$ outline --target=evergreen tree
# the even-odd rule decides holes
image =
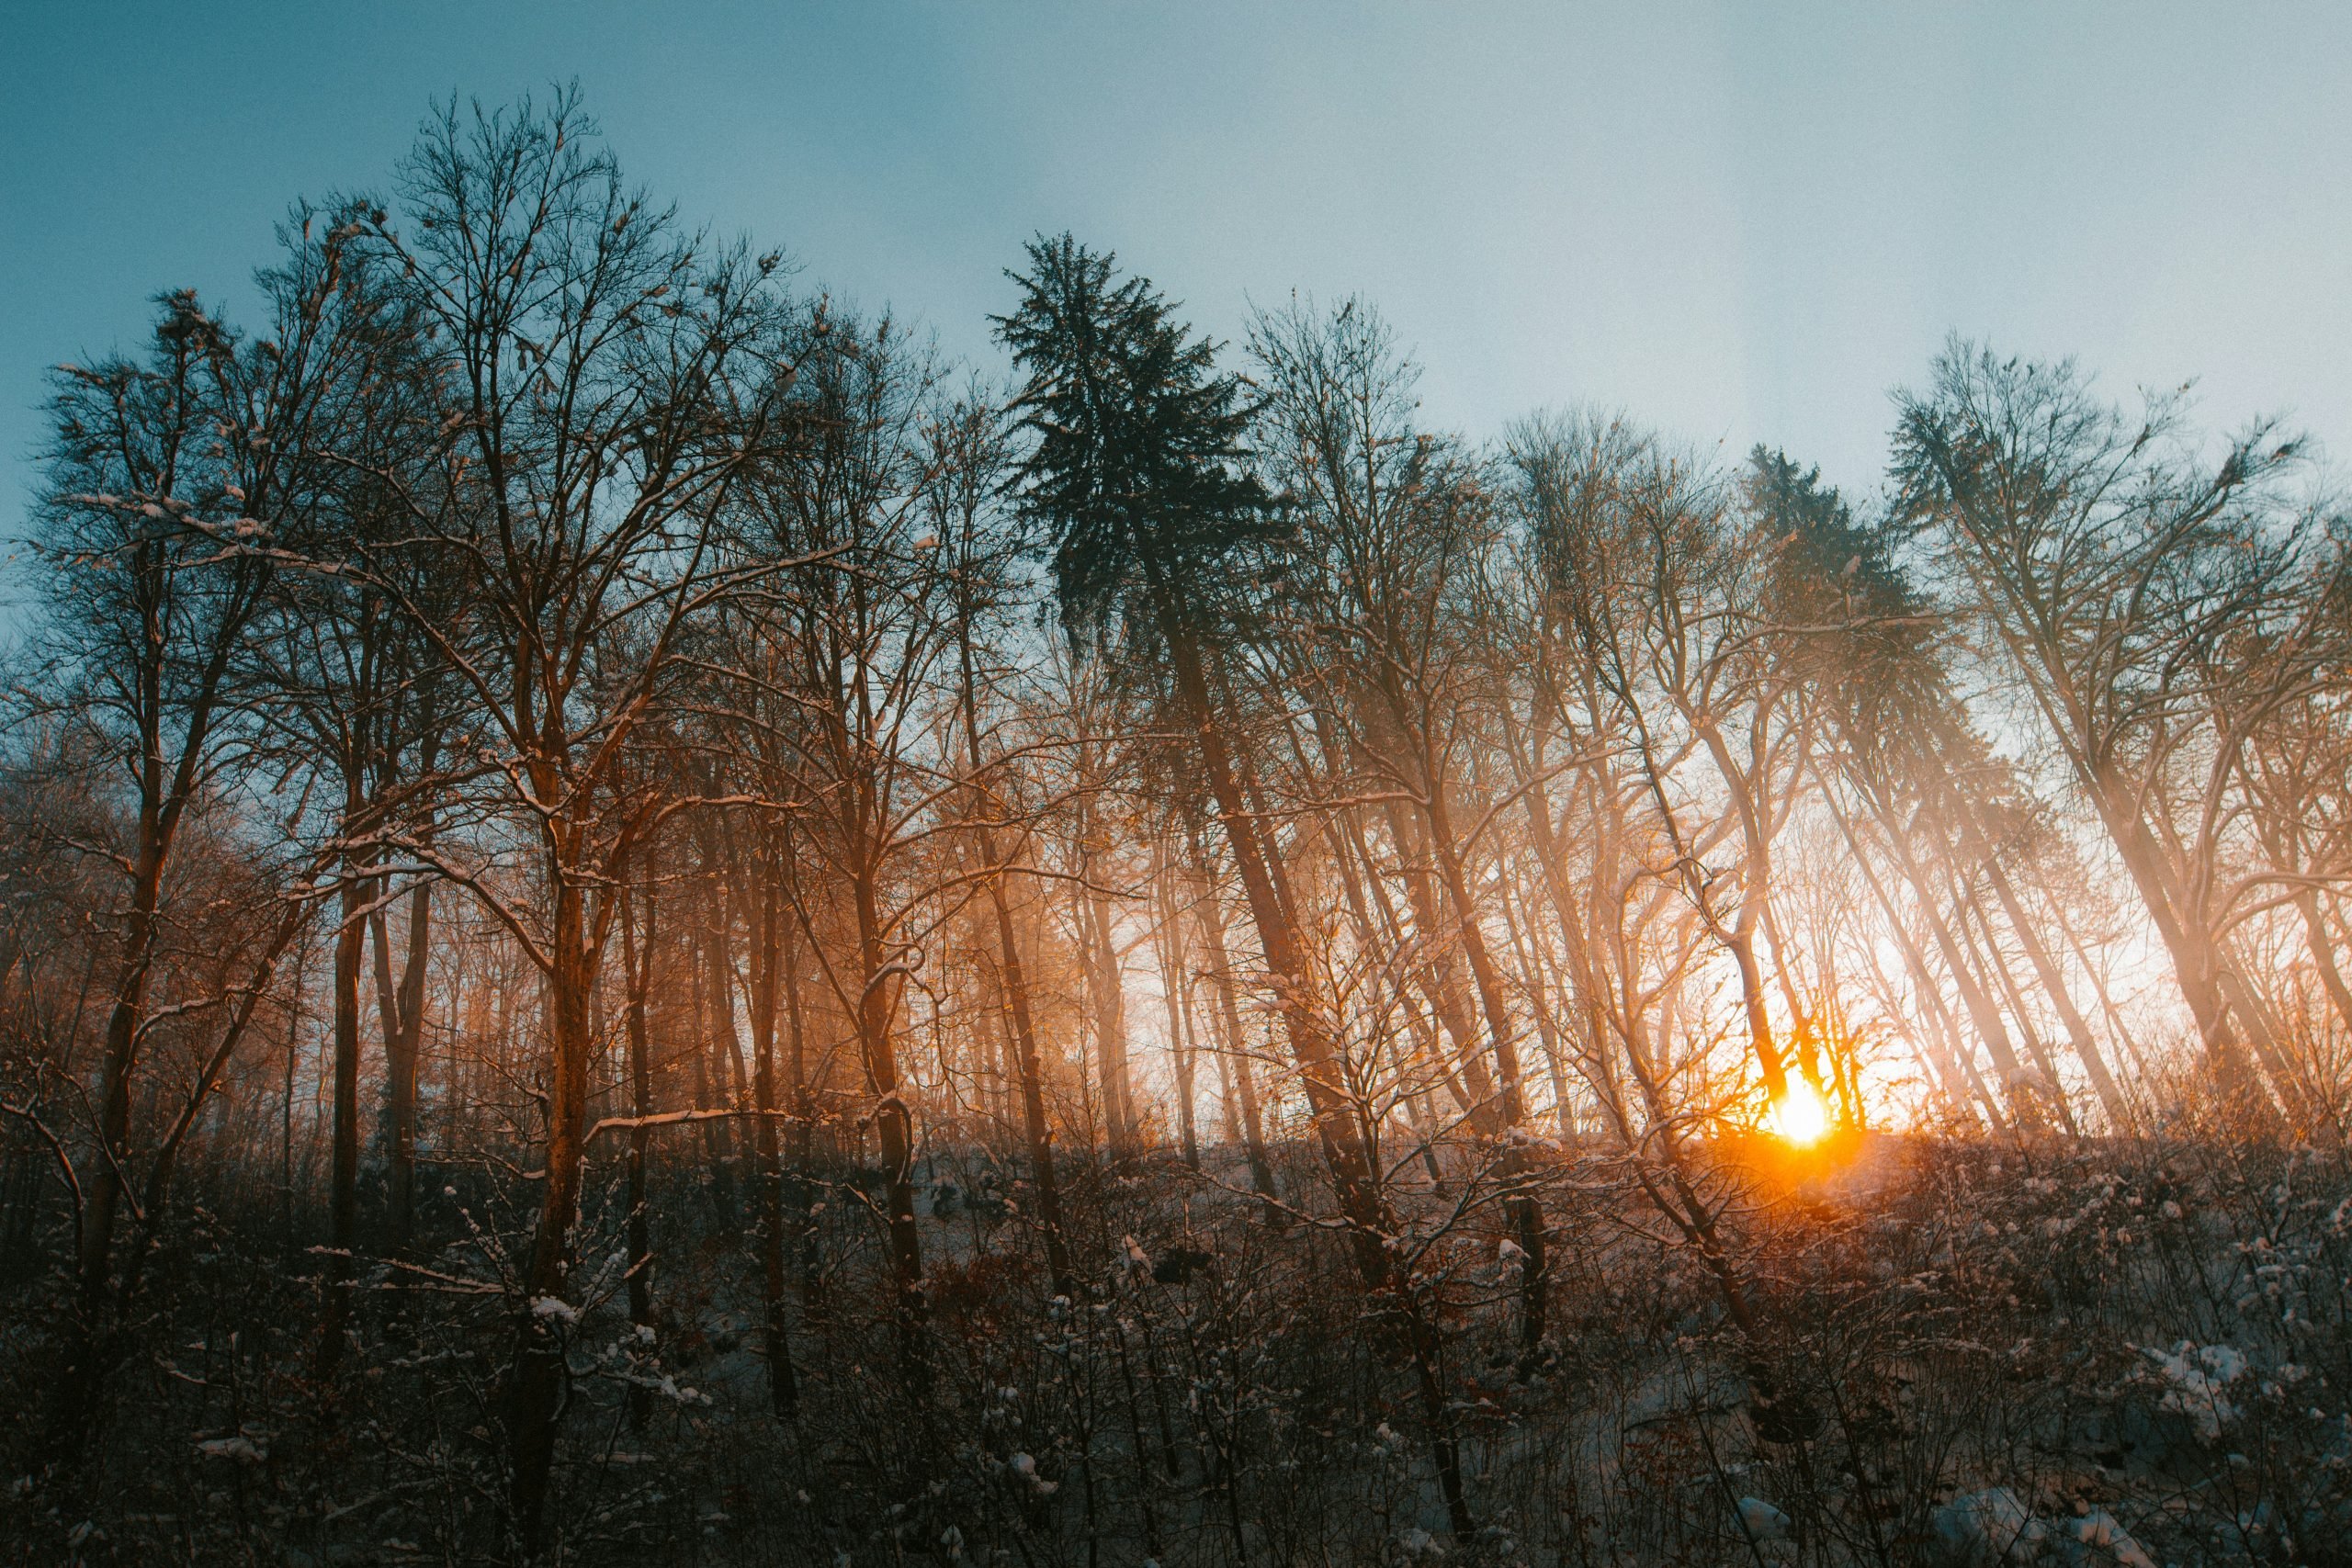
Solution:
[[[1067,235],[1033,241],[1019,308],[994,324],[1028,378],[1013,408],[1033,443],[1017,470],[1019,503],[1049,538],[1059,612],[1074,636],[1115,637],[1130,658],[1164,653],[1239,874],[1362,1278],[1370,1292],[1394,1294],[1419,1375],[1440,1479],[1457,1532],[1470,1529],[1448,1411],[1435,1378],[1436,1335],[1385,1244],[1394,1228],[1347,1085],[1335,1030],[1316,991],[1307,946],[1285,890],[1278,841],[1247,803],[1239,755],[1213,694],[1210,672],[1227,589],[1260,551],[1278,554],[1284,522],[1272,499],[1244,466],[1250,410],[1241,378],[1216,369],[1214,344],[1193,336],[1146,278],[1119,276],[1113,254],[1091,253]]]

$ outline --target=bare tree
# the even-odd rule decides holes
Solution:
[[[514,1501],[526,1541],[542,1545],[563,1375],[561,1333],[580,1197],[595,988],[630,859],[676,802],[624,770],[628,746],[680,680],[682,636],[729,597],[782,568],[725,555],[720,524],[790,382],[771,258],[701,243],[628,188],[571,94],[545,107],[463,112],[453,103],[431,119],[401,179],[409,231],[374,222],[367,236],[410,289],[426,343],[419,357],[431,398],[414,438],[434,456],[434,484],[402,484],[408,527],[359,556],[368,578],[454,673],[481,731],[469,785],[481,811],[497,814],[529,875],[411,836],[401,849],[482,900],[542,974],[548,989],[546,1184],[519,1302],[509,1416]],[[418,556],[467,561],[479,596],[453,621],[409,590]]]
[[[2018,681],[2033,712],[2132,879],[2164,942],[2217,1076],[2251,1114],[2267,1114],[2268,1096],[2245,1053],[2249,1042],[2297,1121],[2316,1119],[2223,940],[2232,901],[2220,878],[2238,728],[2256,726],[2310,689],[2326,596],[2278,592],[2301,579],[2309,533],[2279,488],[2301,458],[2299,445],[2260,423],[2233,440],[2219,464],[2207,466],[2183,448],[2179,403],[2155,399],[2136,422],[2090,395],[2071,366],[2021,363],[1955,342],[1939,361],[1929,390],[1904,397],[1895,448],[1904,516],[1948,545],[1966,608]],[[2257,661],[2229,655],[2251,641],[2278,647],[2281,656]]]

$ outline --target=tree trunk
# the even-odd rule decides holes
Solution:
[[[2052,1056],[2035,1030],[2020,991],[2000,949],[1996,933],[1973,888],[1965,891],[1965,903],[1955,908],[1962,941],[1978,959],[1980,970],[1996,981],[2035,1067],[2043,1091],[2040,1097],[2045,1109],[2054,1111],[2069,1137],[2081,1135]],[[1969,928],[1969,917],[1973,915],[1977,931],[1982,932],[1982,950]]]
[[[1400,997],[1417,1052],[1416,1065],[1424,1062],[1434,1068],[1450,1099],[1465,1117],[1484,1102],[1490,1091],[1466,1086],[1457,1066],[1465,1066],[1486,1084],[1464,1013],[1457,1007],[1453,1027],[1430,1023],[1430,1016],[1442,1010],[1449,995],[1459,1004],[1458,993],[1431,961],[1411,965],[1412,982],[1430,1006],[1428,1015],[1407,996]],[[1332,840],[1341,886],[1362,939],[1375,952],[1382,945],[1401,953],[1409,940],[1351,812],[1344,809],[1327,818],[1327,835]],[[1438,1037],[1441,1026],[1454,1043],[1451,1053]]]
[[[404,1255],[412,1245],[414,1217],[416,1121],[423,1020],[430,929],[430,885],[420,882],[410,891],[406,948],[397,985],[392,978],[387,922],[381,910],[372,914],[369,922],[387,1071],[386,1127],[388,1152],[388,1247],[394,1255]]]
[[[804,1314],[821,1317],[828,1304],[820,1241],[812,1208],[810,1179],[817,1107],[806,1055],[806,1019],[799,982],[797,933],[788,928],[782,932],[779,958],[786,1011],[787,1092],[792,1109],[793,1145],[790,1200],[797,1232],[801,1300]],[[789,847],[778,858],[787,875],[792,874]]]
[[[736,969],[723,881],[714,891],[700,931],[707,953],[707,970],[714,999],[712,1044],[719,1058],[721,1084],[727,1106],[740,1113],[752,1108],[752,1089],[745,1066],[736,1012],[737,987],[740,977]],[[744,1140],[736,1140],[729,1132],[730,1159],[740,1159]],[[733,1122],[723,1122],[719,1124],[732,1128]]]
[[[1517,957],[1526,978],[1529,1005],[1534,1020],[1555,1099],[1555,1126],[1560,1137],[1572,1143],[1577,1134],[1572,1121],[1571,1092],[1566,1077],[1564,1055],[1550,1004],[1550,983],[1545,979],[1544,955],[1537,944],[1541,933],[1523,928],[1521,920],[1511,913],[1511,901],[1507,898],[1502,908]]]
[[[65,1327],[60,1373],[41,1442],[27,1454],[28,1470],[77,1461],[96,1419],[111,1332],[106,1314],[113,1258],[113,1233],[130,1159],[131,1084],[138,1060],[140,1018],[152,969],[155,921],[170,837],[157,804],[161,790],[160,737],[151,736],[144,758],[138,846],[126,914],[123,956],[117,976],[105,1039],[98,1101],[98,1153],[83,1185],[88,1194],[81,1236],[74,1304]]]
[[[2109,1068],[2055,963],[2023,909],[2011,881],[1997,862],[1987,859],[1986,865],[1994,891],[2042,987],[2053,1006],[2114,1131],[2129,1132],[2134,1124],[2129,1105]]]
[[[1521,1062],[1499,975],[1480,926],[1444,798],[1444,783],[1425,764],[1429,836],[1441,877],[1456,914],[1456,929],[1486,1015],[1500,1094],[1500,1132],[1506,1139],[1523,1129],[1527,1115]],[[1541,1206],[1532,1190],[1534,1174],[1522,1146],[1508,1143],[1496,1154],[1498,1174],[1511,1191],[1505,1203],[1521,1254],[1521,1340],[1523,1352],[1532,1355],[1544,1333],[1548,1288],[1548,1244]]]
[[[986,872],[986,883],[998,941],[1000,986],[1007,1017],[1037,1218],[1046,1251],[1048,1279],[1056,1295],[1073,1298],[1076,1287],[1064,1226],[1050,1125],[1044,1100],[1043,1077],[1028,983],[992,831],[983,818],[975,825],[975,847]],[[978,711],[977,677],[971,641],[973,609],[967,601],[959,607],[957,629],[967,756],[976,790],[985,766]],[[984,799],[979,811],[991,808]]]
[[[536,1553],[547,1545],[548,1487],[567,1379],[565,1347],[571,1309],[566,1298],[579,1204],[594,1024],[591,1009],[595,964],[589,914],[581,881],[560,857],[551,856],[548,875],[554,896],[549,946],[548,996],[551,1029],[545,1189],[518,1313],[509,1430],[513,1500],[526,1547]]]
[[[619,914],[628,993],[625,1022],[632,1116],[640,1120],[652,1114],[647,1004],[656,944],[656,907],[649,888],[644,906],[644,927],[641,943],[634,926],[632,899],[626,888],[620,892]],[[641,1124],[630,1129],[627,1162],[628,1303],[630,1322],[642,1337],[653,1328],[647,1159],[650,1129]],[[642,1428],[650,1414],[650,1391],[632,1384],[627,1402],[631,1427]]]
[[[1207,1048],[1216,1072],[1218,1094],[1218,1123],[1227,1147],[1246,1146],[1228,1054],[1220,1046],[1212,1046]]]
[[[1463,1080],[1464,1108],[1473,1125],[1490,1134],[1498,1124],[1495,1081],[1487,1066],[1475,1025],[1453,964],[1452,946],[1443,937],[1446,926],[1439,912],[1428,867],[1421,863],[1424,835],[1416,834],[1404,813],[1390,802],[1386,813],[1391,840],[1395,843],[1418,942],[1426,954],[1415,972],[1438,1020],[1453,1046],[1453,1056]],[[1378,894],[1385,904],[1387,897],[1384,887]]]
[[[2341,1023],[2352,1028],[2352,988],[2348,988],[2337,961],[2335,944],[2316,894],[2307,886],[2297,890],[2296,904],[2305,927],[2307,944],[2326,992]]]
[[[1538,867],[1556,919],[1567,957],[1567,985],[1573,991],[1583,1025],[1587,1060],[1595,1064],[1602,1060],[1608,1048],[1607,1029],[1599,998],[1600,986],[1584,915],[1572,890],[1551,817],[1547,793],[1542,782],[1543,757],[1540,746],[1532,761],[1534,770],[1524,784],[1523,803],[1529,820]],[[1567,1132],[1564,1101],[1562,1126]]]
[[[1897,866],[1912,887],[1928,927],[1980,1039],[1993,1061],[2009,1115],[2028,1132],[2044,1124],[2037,1097],[2024,1090],[2025,1075],[1996,1009],[1975,977],[1939,906],[1934,879],[1909,851],[1902,825],[1875,795],[1866,795]]]
[[[1112,1159],[1122,1162],[1135,1155],[1138,1134],[1130,1081],[1123,974],[1114,938],[1110,896],[1091,884],[1096,860],[1091,853],[1084,860],[1090,885],[1081,890],[1079,902],[1080,942],[1095,1015],[1105,1123]]]
[[[374,881],[361,877],[359,866],[345,864],[334,963],[333,1122],[330,1186],[330,1248],[325,1274],[327,1291],[314,1372],[322,1384],[331,1381],[339,1363],[349,1312],[356,1250],[356,1188],[359,1145],[358,1121],[358,1083],[360,1047],[360,971],[367,931],[364,911]]]
[[[2266,1089],[2228,1021],[2228,1005],[2218,976],[2222,959],[2200,920],[2176,897],[2163,854],[2143,821],[2114,806],[2117,795],[2109,781],[2094,778],[2087,793],[2174,962],[2177,982],[2194,1017],[2222,1094],[2259,1130],[2275,1131],[2279,1124],[2278,1107],[2282,1100],[2298,1113],[2302,1110],[2296,1086],[2282,1062],[2270,1063],[2278,1100]]]
[[[1971,1105],[1981,1100],[1982,1109],[1996,1131],[2006,1130],[2005,1111],[1975,1075],[1944,1009],[1921,951],[1899,919],[1893,899],[1857,839],[1844,813],[1832,795],[1829,799],[1831,815],[1904,959],[1922,1008],[1931,1013],[1930,1021],[1940,1032],[1928,1055],[1953,1114],[1974,1123]]]
[[[854,784],[844,847],[855,917],[860,974],[865,976],[855,1004],[855,1021],[868,1088],[874,1099],[873,1119],[882,1158],[888,1247],[892,1267],[894,1318],[901,1380],[917,1403],[928,1407],[931,1383],[922,1257],[914,1208],[914,1147],[910,1110],[903,1098],[894,1035],[894,1019],[907,965],[886,949],[876,880],[877,861],[872,838],[877,809],[868,786]]]
[[[780,891],[776,879],[763,876],[753,929],[751,969],[753,1051],[754,1138],[759,1168],[760,1250],[771,1405],[777,1417],[791,1420],[797,1410],[797,1391],[786,1319],[783,1173],[775,1113],[778,1108],[774,1065],[777,1012],[780,950],[786,939],[779,906]]]
[[[2274,1022],[2267,1001],[2248,976],[2229,936],[2209,939],[2216,953],[2216,971],[2220,989],[2245,1027],[2245,1032],[2277,1089],[2298,1118],[2301,1130],[2331,1142],[2340,1137],[2340,1129],[2324,1097],[2315,1091],[2290,1055]]]
[[[1062,1214],[1050,1123],[1044,1100],[1043,1077],[1029,990],[1014,924],[1001,876],[990,876],[988,886],[1001,951],[1000,976],[1004,1000],[1011,1018],[1023,1128],[1038,1222],[1043,1231],[1050,1279],[1056,1295],[1070,1296],[1076,1289]],[[993,845],[984,829],[979,851],[989,864],[995,864]]]
[[[723,1071],[714,1076],[711,1069],[718,1053],[722,1006],[728,1021],[731,1024],[731,980],[715,972],[705,935],[698,923],[690,923],[686,939],[692,976],[695,1027],[691,1067],[697,1107],[717,1109],[726,1100],[727,1084]],[[723,1118],[704,1122],[702,1136],[713,1204],[720,1228],[732,1231],[736,1224],[736,1197],[733,1179],[734,1144],[729,1125]]]
[[[1164,864],[1155,876],[1160,906],[1157,944],[1165,1000],[1169,1016],[1170,1042],[1178,1098],[1180,1149],[1189,1168],[1199,1170],[1200,1158],[1194,1116],[1194,1061],[1191,1040],[1189,987],[1185,982],[1185,956],[1180,913],[1170,875]]]
[[[1405,1323],[1407,1348],[1416,1366],[1435,1467],[1455,1535],[1465,1538],[1476,1530],[1464,1491],[1453,1417],[1435,1374],[1437,1337],[1417,1302],[1412,1280],[1396,1277],[1386,1241],[1394,1228],[1346,1082],[1339,1047],[1322,1017],[1309,956],[1279,886],[1276,847],[1261,834],[1259,818],[1250,810],[1210,694],[1198,644],[1154,563],[1148,560],[1153,601],[1173,664],[1179,696],[1194,725],[1211,792],[1236,862],[1306,1097],[1316,1132],[1350,1235],[1358,1270],[1369,1293],[1392,1297]]]
[[[1289,1218],[1281,1206],[1264,1137],[1261,1108],[1243,1029],[1225,934],[1223,907],[1204,864],[1196,869],[1204,889],[1195,909],[1210,967],[1211,979],[1217,991],[1224,1039],[1221,1059],[1229,1062],[1238,1100],[1245,1148],[1255,1190],[1265,1201],[1265,1211],[1270,1226],[1280,1228]]]

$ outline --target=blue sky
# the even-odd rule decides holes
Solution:
[[[1430,420],[1483,438],[1535,407],[1597,401],[1733,457],[1762,439],[1860,491],[1878,482],[1892,387],[1917,379],[1948,331],[1986,337],[2007,352],[2078,355],[2115,394],[2197,378],[2210,423],[2283,412],[2344,458],[2352,438],[2352,6],[1650,5],[964,5],[100,4],[0,0],[0,534],[16,536],[35,482],[42,367],[131,342],[157,289],[192,284],[238,314],[277,216],[297,195],[383,185],[432,98],[452,93],[494,101],[576,78],[628,173],[696,220],[792,252],[808,284],[928,323],[949,353],[994,366],[984,318],[1010,302],[1001,272],[1033,231],[1069,229],[1155,278],[1219,336],[1236,336],[1251,300],[1365,294],[1422,359]]]

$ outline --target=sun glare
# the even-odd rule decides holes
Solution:
[[[1802,1080],[1792,1082],[1781,1099],[1773,1105],[1770,1116],[1772,1129],[1778,1136],[1793,1145],[1807,1146],[1818,1142],[1829,1130],[1830,1121],[1827,1110],[1815,1090]]]

